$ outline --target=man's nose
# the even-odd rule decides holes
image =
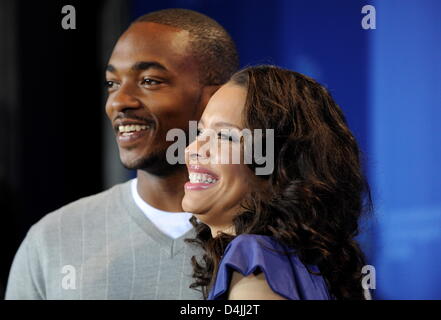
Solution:
[[[131,89],[127,86],[122,86],[115,94],[111,102],[111,108],[118,112],[121,112],[127,109],[135,109],[141,107],[141,103],[140,101],[136,96],[132,89]]]

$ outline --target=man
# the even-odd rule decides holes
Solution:
[[[179,128],[188,133],[189,121],[199,119],[210,97],[238,67],[238,59],[234,43],[224,29],[212,19],[196,12],[182,9],[168,9],[148,14],[136,20],[120,38],[113,51],[106,71],[106,83],[109,93],[106,105],[106,112],[115,130],[121,161],[128,168],[137,169],[137,179],[116,186],[99,194],[74,202],[46,216],[31,228],[16,255],[10,273],[6,295],[6,299],[199,299],[202,295],[188,287],[192,281],[191,257],[198,253],[183,240],[194,236],[189,220],[191,214],[182,212],[183,185],[188,178],[184,165],[169,165],[165,156],[167,148],[172,142],[165,141],[168,129]]]

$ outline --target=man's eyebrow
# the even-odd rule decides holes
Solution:
[[[113,74],[116,70],[116,68],[112,65],[110,64],[106,66],[106,71],[112,72]]]
[[[142,71],[147,70],[152,68],[155,69],[166,71],[168,71],[166,67],[161,64],[157,62],[147,61],[139,61],[134,64],[131,68],[134,71]],[[116,68],[111,64],[110,64],[106,66],[106,71],[114,73],[116,72]]]
[[[153,69],[157,69],[165,71],[168,71],[166,67],[161,64],[157,62],[147,61],[138,61],[140,62],[136,62],[132,67],[132,70],[137,71],[144,71],[153,68]]]

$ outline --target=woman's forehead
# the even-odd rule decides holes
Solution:
[[[221,87],[211,98],[202,116],[203,123],[208,126],[217,122],[227,122],[239,127],[242,127],[242,114],[246,99],[247,92],[245,88],[229,83]]]

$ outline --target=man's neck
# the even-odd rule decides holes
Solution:
[[[181,205],[184,194],[184,185],[188,178],[188,174],[184,166],[184,169],[175,171],[172,175],[164,177],[165,176],[157,176],[142,170],[137,170],[137,180],[138,178],[137,188],[139,196],[150,205],[160,210],[172,212],[183,212],[182,205]]]

